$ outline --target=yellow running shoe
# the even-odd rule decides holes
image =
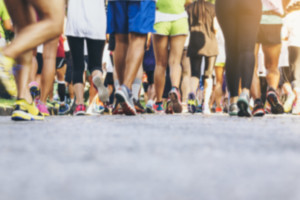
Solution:
[[[15,121],[25,121],[40,120],[44,120],[44,116],[40,113],[38,109],[35,105],[35,103],[29,104],[26,100],[22,99],[18,100],[17,99],[14,106],[14,110],[12,114],[11,119]]]
[[[12,71],[14,63],[14,60],[11,58],[4,56],[0,51],[0,88],[2,88],[5,96],[16,96],[17,94],[16,84],[13,77]],[[6,95],[7,94],[9,95]]]

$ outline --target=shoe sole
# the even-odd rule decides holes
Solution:
[[[11,119],[14,121],[40,121],[44,120],[44,117],[40,116],[35,116],[25,112],[19,111],[14,111],[12,114]]]
[[[109,99],[109,93],[107,89],[104,85],[100,77],[95,77],[93,80],[93,82],[96,87],[98,91],[98,95],[100,100],[103,102],[107,102]]]
[[[73,115],[78,116],[83,116],[87,113],[86,112],[80,111],[77,112]]]
[[[249,106],[247,102],[243,100],[239,100],[237,103],[237,105],[239,109],[238,113],[236,114],[240,117],[251,117],[251,113],[249,113]]]
[[[174,113],[173,108],[173,103],[170,101],[168,101],[166,105],[166,108],[165,113],[168,114],[173,114]],[[160,112],[156,112],[158,113],[162,113],[162,111],[158,111]]]
[[[132,108],[126,99],[126,98],[122,92],[118,92],[118,90],[115,95],[115,96],[117,100],[120,104],[123,110],[124,114],[129,116],[136,115],[136,112],[134,107]]]
[[[176,94],[177,93],[171,92],[169,94],[169,98],[171,101],[172,109],[174,113],[181,113],[182,111],[182,107],[180,103]]]
[[[152,114],[156,112],[151,109],[153,108],[148,108],[147,106],[146,111],[146,113]]]
[[[266,114],[265,113],[264,109],[259,109],[257,110],[251,114],[255,117],[262,117]]]
[[[279,103],[277,96],[274,94],[269,94],[267,97],[268,103],[270,104],[271,108],[271,112],[274,114],[283,114],[284,112],[283,106]]]

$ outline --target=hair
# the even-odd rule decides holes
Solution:
[[[194,8],[193,13],[196,21],[200,23],[202,22],[202,23],[204,22],[205,24],[206,20],[206,15],[205,4],[205,0],[196,0],[194,6],[195,4]]]

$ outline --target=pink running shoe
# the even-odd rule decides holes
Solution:
[[[50,116],[50,114],[46,105],[39,100],[38,100],[36,104],[36,106],[40,112],[43,116]]]
[[[85,105],[81,104],[78,105],[77,104],[75,110],[73,114],[77,116],[81,116],[86,114],[86,109]]]

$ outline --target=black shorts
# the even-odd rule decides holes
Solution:
[[[58,58],[57,56],[56,61],[56,69],[59,69],[63,67],[66,63],[66,59],[64,58]]]
[[[37,74],[41,74],[42,73],[43,65],[43,54],[41,53],[37,53],[36,57],[38,65],[38,67]],[[56,69],[59,69],[63,67],[66,63],[66,59],[64,58],[56,58]]]
[[[114,73],[108,72],[106,75],[104,83],[105,87],[107,87],[109,85],[114,85],[113,74]]]
[[[261,24],[259,27],[258,35],[257,36],[257,40],[256,42],[264,45],[272,45],[281,44],[281,34],[282,24]]]

